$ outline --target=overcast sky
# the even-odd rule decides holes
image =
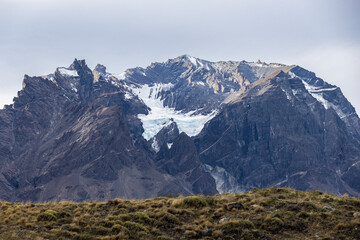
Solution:
[[[356,0],[170,0],[103,0],[99,1],[87,0],[0,0],[0,105],[12,103],[12,99],[21,88],[23,75],[41,75],[54,72],[57,66],[69,66],[75,58],[85,59],[92,69],[98,62],[106,65],[109,72],[119,73],[130,67],[140,66],[144,67],[155,61],[162,61],[185,54],[212,61],[227,60],[237,60],[275,62],[287,64],[296,64],[314,72],[326,81],[341,87],[345,95],[360,114],[360,1]]]

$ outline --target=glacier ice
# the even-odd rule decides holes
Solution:
[[[165,84],[163,83],[157,83],[151,86],[146,84],[141,86],[126,86],[136,95],[151,109],[148,114],[139,114],[138,117],[142,122],[144,130],[143,136],[146,140],[150,140],[154,136],[164,127],[168,124],[175,120],[180,132],[185,132],[189,136],[194,136],[198,134],[203,128],[206,122],[207,122],[216,115],[217,111],[214,111],[209,114],[205,115],[199,114],[195,115],[193,112],[183,113],[174,109],[163,105],[163,101],[161,98],[160,93],[167,90],[171,89],[174,85],[170,83]]]

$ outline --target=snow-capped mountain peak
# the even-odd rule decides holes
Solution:
[[[25,77],[22,89],[14,100],[14,104],[0,111],[0,197],[5,200],[26,201],[74,200],[81,201],[93,199],[104,200],[116,197],[143,198],[171,193],[196,194],[211,194],[228,191],[247,191],[255,187],[281,186],[309,190],[317,189],[338,194],[348,193],[356,196],[360,191],[360,121],[353,108],[337,87],[327,83],[311,72],[296,66],[260,62],[232,61],[211,62],[185,55],[165,62],[152,64],[146,68],[136,67],[119,74],[108,73],[104,65],[97,65],[92,72],[83,60],[75,60],[69,68],[57,68],[54,74],[41,77]]]

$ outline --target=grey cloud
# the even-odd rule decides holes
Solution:
[[[330,82],[344,88],[356,84],[359,73],[358,66],[360,38],[360,17],[358,13],[360,2],[356,0],[297,0],[293,1],[283,0],[268,1],[264,0],[241,1],[237,0],[140,0],[125,1],[57,0],[52,1],[40,0],[3,0],[0,4],[0,83],[3,87],[0,90],[2,104],[11,100],[4,101],[4,96],[17,91],[21,83],[23,74],[39,75],[51,72],[59,65],[68,66],[74,58],[85,58],[91,67],[99,62],[107,65],[111,72],[120,72],[130,67],[145,66],[154,61],[162,61],[185,53],[213,61],[222,60],[242,60],[255,61],[259,59],[271,62],[282,62],[288,64],[305,64],[308,69],[316,72]],[[360,113],[360,99],[356,98],[355,89],[344,92]],[[334,79],[334,65],[348,66],[341,79]],[[339,65],[333,58],[329,60],[331,52],[338,55]],[[318,54],[315,62],[311,53]],[[345,55],[353,61],[343,59]],[[320,51],[325,45],[326,51]]]

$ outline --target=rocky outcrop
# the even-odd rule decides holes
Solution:
[[[161,149],[159,148],[162,147],[165,143],[168,148],[170,148],[173,144],[174,140],[179,136],[179,130],[176,123],[172,119],[169,124],[163,127],[154,137],[150,139],[150,143],[151,143],[153,149],[157,152]]]
[[[159,151],[155,160],[157,166],[168,174],[176,177],[179,182],[187,182],[188,186],[183,188],[183,192],[174,191],[171,185],[164,188],[161,192],[175,193],[190,194],[199,193],[208,195],[217,193],[214,180],[209,173],[205,172],[199,159],[195,145],[192,139],[184,133],[181,133],[174,141],[174,142],[170,147],[164,143]],[[187,185],[181,184],[183,186]]]

